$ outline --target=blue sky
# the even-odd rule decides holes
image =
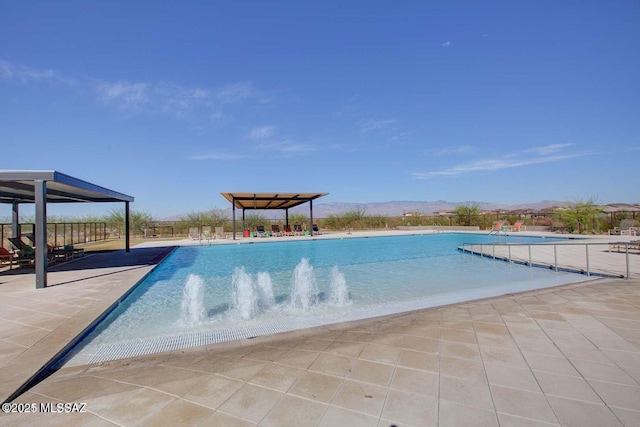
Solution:
[[[220,191],[329,192],[322,202],[369,202],[399,200],[486,201],[511,204],[540,201],[595,198],[599,202],[640,202],[640,24],[640,3],[634,0],[512,2],[508,1],[376,1],[90,2],[0,1],[0,169],[56,170],[136,197],[133,209],[151,212],[156,218],[228,206]],[[49,207],[49,214],[100,213],[113,207],[76,205]],[[2,205],[0,216],[10,214],[10,208]]]

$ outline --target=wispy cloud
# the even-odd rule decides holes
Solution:
[[[494,172],[499,170],[522,167],[537,164],[556,162],[569,159],[582,157],[594,154],[593,152],[584,151],[580,152],[576,151],[565,151],[564,149],[574,144],[556,144],[538,147],[514,153],[511,153],[498,158],[479,160],[459,165],[445,170],[425,172],[416,172],[412,174],[415,179],[430,179],[438,177],[452,177],[478,173]]]
[[[286,139],[281,141],[262,144],[258,145],[256,148],[269,152],[271,152],[279,155],[292,156],[311,152],[318,151],[318,147],[308,143],[297,142],[291,139]]]
[[[138,113],[165,114],[177,117],[202,117],[214,120],[226,118],[225,107],[232,104],[238,104],[257,100],[260,96],[250,83],[240,83],[224,86],[218,89],[196,88],[190,88],[174,84],[162,83],[157,84],[144,82],[134,83],[123,81],[116,82],[97,82],[96,87],[98,99],[105,104],[125,111]]]
[[[563,144],[552,144],[544,146],[536,147],[522,151],[525,153],[532,153],[536,155],[541,155],[541,156],[553,154],[561,151],[568,147],[574,145],[571,143],[565,143]]]
[[[443,43],[442,42],[441,47],[446,48],[450,47],[452,44],[452,42],[451,41],[447,41]]]
[[[0,60],[0,78],[17,80],[24,83],[49,80],[71,85],[75,84],[75,79],[69,78],[54,70],[38,70],[23,66],[12,64],[4,60]]]
[[[364,133],[389,129],[391,126],[397,123],[397,119],[387,119],[383,120],[371,120],[361,121],[359,124],[360,131]]]
[[[477,151],[476,147],[468,145],[461,145],[463,146],[452,147],[448,147],[440,149],[432,150],[426,150],[424,154],[437,156],[458,155],[464,155],[471,154]]]
[[[249,133],[248,137],[255,140],[266,139],[270,138],[275,134],[276,128],[274,125],[267,125],[269,126],[264,126],[253,128]]]
[[[150,99],[149,92],[149,85],[144,83],[131,84],[126,82],[116,82],[114,83],[99,83],[96,88],[99,100],[104,103],[109,104],[114,104],[121,108],[128,109],[140,107],[148,103]]]
[[[189,160],[200,161],[212,160],[225,161],[229,161],[242,159],[248,157],[245,155],[240,153],[228,152],[214,152],[210,153],[194,155],[188,158]]]
[[[261,93],[249,82],[238,82],[210,88],[188,87],[169,82],[133,82],[125,80],[111,81],[89,78],[74,78],[52,70],[35,69],[0,60],[0,79],[12,80],[23,83],[50,82],[63,83],[70,86],[74,86],[76,90],[95,94],[97,100],[103,105],[133,114],[159,114],[182,118],[194,118],[217,121],[228,118],[228,106],[251,103],[262,104],[270,102],[271,98]]]

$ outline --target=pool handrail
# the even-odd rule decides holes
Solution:
[[[502,243],[464,243],[457,248],[463,252],[467,252],[473,255],[488,256],[483,250],[483,246],[492,246],[492,252],[491,257],[496,260],[495,249],[496,246],[508,246],[508,256],[506,259],[510,264],[514,262],[511,252],[511,247],[524,246],[528,247],[529,259],[523,263],[530,266],[554,268],[557,273],[559,270],[557,252],[557,246],[584,246],[586,255],[586,276],[592,276],[590,265],[589,246],[600,246],[607,245],[609,254],[614,246],[619,253],[622,246],[626,255],[625,266],[626,264],[626,274],[622,276],[628,280],[630,277],[630,247],[635,248],[639,244],[632,242],[574,242],[564,242],[560,243],[556,242],[532,243],[510,243],[506,242]],[[539,264],[537,265],[532,262],[531,251],[531,246],[553,246],[554,252],[554,264],[550,266],[547,264]],[[479,246],[481,250],[477,251],[467,248],[467,246]]]

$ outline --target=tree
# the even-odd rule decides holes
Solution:
[[[457,205],[453,212],[456,216],[458,224],[466,226],[479,225],[482,212],[478,204],[474,203],[470,204],[461,204]]]
[[[595,233],[599,231],[598,216],[603,212],[598,208],[594,198],[590,198],[586,200],[578,199],[567,204],[567,208],[559,211],[558,214],[559,219],[567,228],[569,232],[581,234],[584,233]]]
[[[150,213],[143,211],[137,211],[131,210],[129,217],[129,226],[134,235],[137,234],[143,234],[146,227],[154,221],[152,216]],[[106,218],[105,221],[112,232],[116,230],[119,237],[123,234],[122,230],[124,229],[125,217],[125,211],[123,207],[119,209],[112,209]]]

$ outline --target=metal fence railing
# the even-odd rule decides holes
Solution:
[[[476,244],[466,243],[457,248],[463,252],[504,261],[536,267],[548,268],[557,271],[569,271],[581,273],[588,276],[597,275],[611,277],[623,277],[628,279],[633,275],[640,275],[640,242],[571,242],[537,243],[494,243]]]

